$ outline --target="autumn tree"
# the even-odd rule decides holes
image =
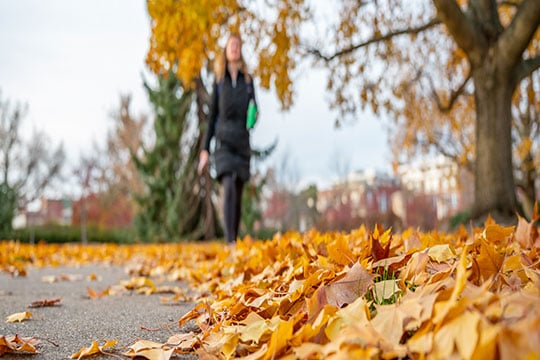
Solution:
[[[369,104],[376,112],[387,110],[394,115],[411,111],[419,122],[425,122],[425,127],[441,132],[454,126],[465,132],[474,131],[474,144],[464,142],[455,146],[474,147],[475,196],[472,217],[479,217],[489,212],[511,219],[516,208],[515,183],[512,168],[512,98],[519,83],[533,73],[540,65],[540,58],[536,52],[527,52],[540,21],[540,2],[533,0],[511,2],[481,1],[434,0],[417,2],[414,6],[398,1],[362,2],[360,7],[356,1],[344,1],[336,37],[339,41],[335,49],[312,48],[312,52],[331,68],[329,88],[334,95],[334,105],[344,113]],[[441,111],[455,111],[453,115],[457,121],[443,121],[435,125],[431,121],[434,106]],[[475,114],[474,121],[459,116],[469,100],[459,97],[468,93],[473,94]],[[433,132],[425,131],[425,137],[432,136]],[[418,111],[408,108],[412,104]]]
[[[155,0],[147,2],[152,21],[152,34],[147,62],[155,72],[169,71],[173,62],[179,60],[178,74],[188,83],[198,77],[219,49],[219,38],[230,29],[240,29],[247,37],[253,51],[257,55],[256,72],[263,87],[273,86],[285,109],[292,105],[293,95],[292,78],[301,53],[310,53],[329,69],[328,89],[332,97],[331,106],[339,110],[341,118],[354,118],[368,105],[377,113],[394,115],[407,111],[411,95],[418,101],[434,101],[437,107],[445,111],[466,106],[468,101],[459,97],[465,93],[474,94],[475,119],[462,119],[453,124],[447,121],[442,123],[445,128],[459,126],[463,120],[463,130],[474,132],[474,144],[464,143],[465,148],[474,148],[475,196],[473,214],[477,218],[491,211],[504,217],[512,216],[516,207],[515,182],[512,170],[512,97],[521,81],[531,75],[540,65],[538,52],[527,52],[538,26],[540,15],[540,3],[535,0],[512,1],[478,0],[463,1],[449,0],[423,0],[412,3],[395,0],[377,1],[343,1],[331,8],[338,11],[326,15],[330,22],[326,38],[302,38],[300,28],[311,19],[307,2],[300,0],[277,0],[272,2],[202,1],[195,4],[178,3],[171,0]]]
[[[60,174],[65,157],[63,147],[61,143],[55,148],[51,148],[51,141],[44,132],[34,130],[30,138],[25,140],[21,131],[21,125],[26,114],[27,108],[19,103],[12,105],[9,100],[3,100],[0,96],[0,218],[0,229],[11,230],[11,222],[18,207],[38,198],[52,183]]]
[[[133,194],[140,194],[143,190],[143,185],[140,174],[137,170],[133,158],[141,154],[143,147],[150,141],[145,136],[148,125],[148,120],[146,115],[134,116],[131,110],[131,95],[121,95],[118,109],[112,113],[113,126],[108,132],[106,145],[107,169],[104,175],[105,180],[111,193],[129,197]]]

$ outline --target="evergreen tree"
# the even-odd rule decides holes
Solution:
[[[191,110],[195,98],[193,90],[185,89],[175,75],[171,73],[167,76],[159,76],[157,86],[152,89],[146,82],[145,84],[155,115],[154,123],[155,143],[153,147],[148,149],[143,148],[142,155],[132,154],[137,168],[141,175],[145,189],[142,195],[137,197],[140,208],[135,220],[138,232],[142,239],[148,241],[166,241],[180,238],[197,239],[204,237],[205,218],[201,215],[204,210],[204,198],[201,190],[200,179],[196,174],[200,135],[194,137],[190,125],[195,118]]]
[[[16,192],[6,183],[2,183],[0,186],[0,240],[6,238],[10,235],[12,228],[12,220],[15,215],[16,207],[17,203]]]

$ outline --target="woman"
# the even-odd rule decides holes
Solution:
[[[229,243],[236,242],[241,215],[241,205],[243,185],[250,178],[250,163],[251,151],[249,137],[249,132],[246,126],[247,109],[251,99],[256,104],[254,89],[247,67],[242,55],[242,44],[239,35],[232,35],[228,40],[222,56],[218,61],[216,71],[216,82],[214,86],[209,118],[209,122],[203,142],[203,148],[200,154],[199,163],[199,174],[208,166],[210,144],[212,137],[216,137],[215,151],[214,155],[218,179],[224,187],[224,217],[226,238]]]

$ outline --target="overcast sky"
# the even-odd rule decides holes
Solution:
[[[120,94],[131,93],[133,100],[132,110],[136,114],[149,111],[148,101],[142,85],[142,74],[146,71],[144,60],[147,49],[150,29],[144,0],[46,0],[0,0],[0,89],[2,98],[26,103],[30,109],[26,118],[26,132],[33,127],[45,131],[54,142],[63,142],[70,162],[77,161],[80,153],[90,151],[92,142],[103,144],[106,134],[112,123],[110,113],[118,107]],[[278,149],[267,163],[278,164],[287,155],[289,165],[295,167],[300,183],[316,182],[321,185],[328,184],[337,174],[332,158],[339,154],[350,170],[373,168],[389,171],[390,156],[385,133],[379,120],[367,115],[357,120],[355,124],[335,129],[333,125],[336,114],[329,111],[325,90],[325,74],[321,71],[309,69],[304,71],[296,83],[297,96],[292,110],[284,113],[279,111],[279,106],[273,94],[257,90],[261,116],[252,136],[252,145],[260,147],[270,144],[277,137],[279,141]]]

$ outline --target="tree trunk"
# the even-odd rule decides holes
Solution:
[[[515,211],[517,207],[512,161],[512,143],[511,130],[512,124],[511,107],[512,95],[514,91],[514,84],[508,71],[503,71],[504,67],[497,63],[497,54],[493,51],[491,55],[487,56],[481,67],[476,68],[473,73],[474,84],[475,88],[476,121],[476,155],[475,178],[475,197],[472,212],[472,217],[479,220],[490,214],[499,222],[507,223],[515,221]]]

